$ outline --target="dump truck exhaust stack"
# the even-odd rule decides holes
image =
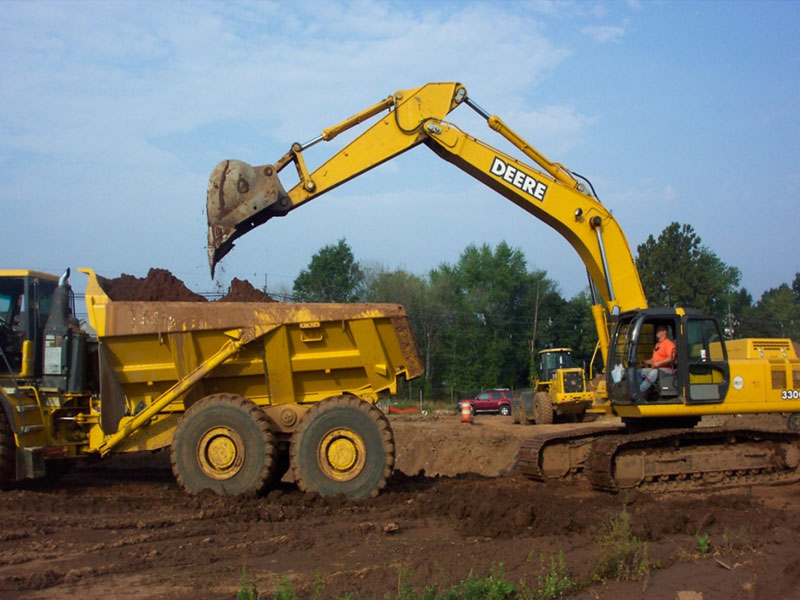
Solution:
[[[283,216],[291,208],[289,197],[277,176],[276,169],[271,165],[267,165],[254,167],[244,162],[236,160],[224,160],[215,167],[210,177],[207,195],[208,243],[209,265],[213,279],[216,264],[234,247],[234,240],[274,216]]]

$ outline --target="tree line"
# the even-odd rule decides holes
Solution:
[[[502,241],[495,246],[471,244],[464,249],[455,264],[443,263],[424,275],[357,262],[345,238],[320,249],[294,281],[293,296],[300,302],[392,302],[404,305],[425,367],[425,378],[411,383],[413,393],[422,386],[427,395],[457,395],[494,387],[524,388],[529,386],[538,350],[553,347],[571,347],[578,364],[589,367],[598,338],[590,313],[591,299],[587,289],[566,300],[546,272],[530,267],[523,252]],[[725,264],[701,239],[689,224],[672,223],[637,247],[636,264],[649,305],[693,307],[719,318],[729,339],[745,337],[787,337],[800,342],[800,272],[793,281],[765,291],[756,303],[746,289],[740,286],[740,269]]]

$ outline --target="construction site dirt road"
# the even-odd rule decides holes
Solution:
[[[386,490],[377,497],[357,502],[302,493],[287,479],[263,498],[234,498],[211,495],[189,496],[175,485],[167,452],[119,456],[75,469],[56,484],[23,485],[0,493],[0,596],[7,599],[54,599],[108,597],[127,599],[234,598],[243,570],[265,598],[271,598],[276,582],[290,583],[299,598],[396,597],[399,587],[449,586],[468,577],[483,578],[502,569],[505,580],[534,590],[560,552],[572,581],[588,582],[607,551],[597,543],[605,525],[624,511],[630,518],[632,535],[646,544],[651,571],[636,581],[595,582],[572,594],[577,598],[679,598],[679,592],[696,592],[704,598],[800,598],[800,485],[675,494],[622,493],[616,495],[594,491],[582,482],[547,484],[532,482],[513,472],[516,449],[533,428],[512,425],[509,417],[480,415],[472,427],[461,426],[456,411],[434,416],[391,416],[398,448],[396,470]]]

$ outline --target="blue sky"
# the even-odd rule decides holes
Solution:
[[[742,270],[742,283],[757,299],[764,290],[791,281],[800,267],[800,217],[800,2],[332,2],[17,2],[5,0],[0,29],[0,199],[6,226],[0,240],[4,266],[60,272],[67,266],[88,266],[111,278],[123,272],[143,276],[152,265],[169,269],[196,291],[213,291],[206,258],[205,198],[208,175],[220,159],[235,158],[255,164],[273,163],[296,141],[306,141],[333,124],[398,90],[433,81],[461,81],[480,105],[498,115],[547,156],[590,178],[604,204],[612,209],[633,248],[674,221],[689,223],[721,260]],[[443,262],[454,263],[467,244],[505,241],[523,250],[532,268],[545,269],[568,297],[586,287],[585,269],[575,253],[558,234],[421,146],[240,239],[218,269],[222,286],[235,276],[284,291],[319,248],[345,237],[359,260],[423,274]],[[465,130],[495,146],[506,147],[471,110],[461,106],[449,118]],[[306,158],[313,169],[340,147],[339,140],[310,149]]]

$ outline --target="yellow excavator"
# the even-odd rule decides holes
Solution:
[[[791,431],[719,427],[694,427],[704,415],[800,412],[800,362],[789,339],[748,339],[725,342],[717,319],[689,308],[649,308],[628,242],[613,215],[599,202],[589,181],[543,155],[496,116],[491,115],[470,98],[464,85],[451,81],[402,90],[330,128],[305,144],[297,143],[274,164],[255,166],[229,159],[216,166],[210,177],[207,200],[209,262],[212,272],[240,236],[273,217],[284,216],[292,210],[405,151],[422,144],[561,233],[586,264],[593,300],[592,312],[605,369],[605,381],[596,394],[609,413],[621,417],[624,426],[617,429],[593,425],[561,432],[534,435],[522,445],[518,463],[528,477],[544,480],[581,473],[597,488],[612,490],[640,486],[655,490],[702,486],[735,486],[753,482],[782,483],[800,480],[800,435]],[[462,103],[476,111],[498,133],[535,164],[536,168],[471,136],[444,118]],[[374,117],[369,128],[315,170],[309,172],[302,152]],[[652,356],[658,330],[665,328],[676,349],[673,365],[660,370],[655,384],[643,392],[641,363]],[[277,175],[292,163],[300,180],[287,192]]]

